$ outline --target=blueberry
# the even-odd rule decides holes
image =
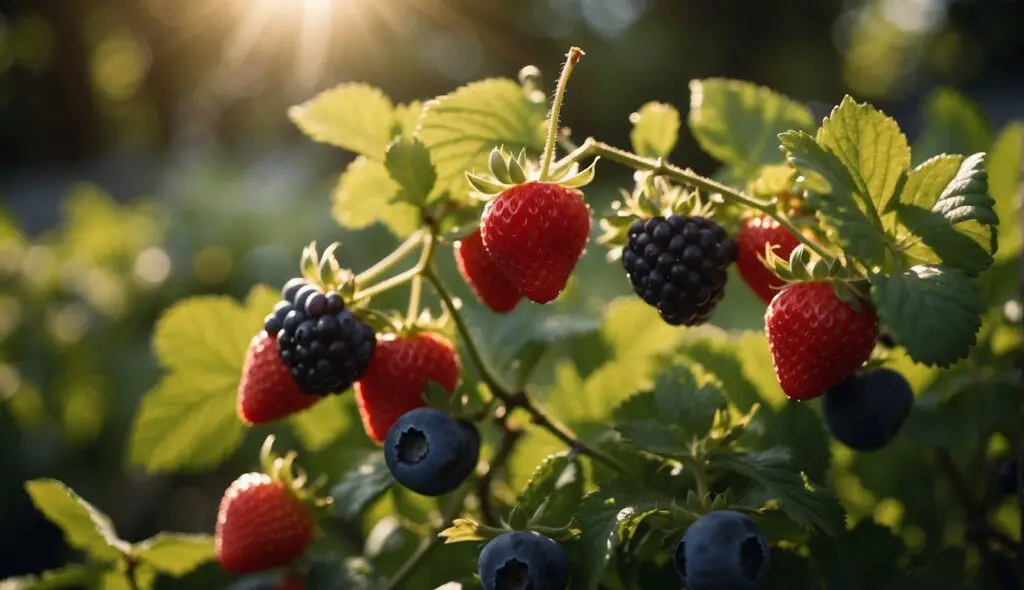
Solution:
[[[733,511],[721,510],[711,512],[701,517],[688,528],[675,547],[672,558],[674,566],[689,590],[754,590],[766,576],[769,564],[769,551],[765,538],[754,522],[748,516]]]
[[[1018,482],[1017,475],[1019,462],[1016,458],[1010,458],[1001,462],[997,478],[997,484],[999,489],[1006,494],[1016,494],[1018,490]]]
[[[568,583],[568,561],[564,549],[554,540],[534,532],[524,531],[502,533],[487,543],[479,555],[478,564],[478,572],[484,590],[564,590]]]
[[[862,452],[875,451],[888,445],[899,431],[909,415],[914,401],[914,394],[908,382],[898,372],[883,368],[856,374],[826,392],[823,407],[825,419],[834,437],[850,448]]]
[[[438,496],[456,489],[474,469],[478,461],[480,441],[476,427],[469,423],[455,420],[442,411],[423,406],[403,414],[391,427],[385,441],[385,457],[389,470],[397,482],[414,492],[426,496]]]

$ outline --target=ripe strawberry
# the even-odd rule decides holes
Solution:
[[[420,332],[409,336],[379,341],[367,371],[355,386],[359,409],[365,431],[372,440],[379,443],[385,439],[390,428],[398,418],[407,412],[425,405],[423,395],[429,380],[437,382],[450,393],[454,391],[460,375],[460,363],[455,349],[451,342],[438,334],[427,332]]]
[[[506,313],[514,309],[522,298],[522,294],[509,280],[495,263],[483,245],[481,233],[479,229],[454,244],[454,252],[459,272],[481,302],[496,313]]]
[[[247,473],[235,480],[225,492],[219,507],[215,531],[215,548],[217,560],[225,571],[234,574],[247,573],[272,569],[289,564],[301,556],[310,544],[314,535],[314,524],[306,508],[288,489],[283,483],[275,481],[263,473]]]
[[[238,389],[237,412],[241,420],[247,424],[261,424],[273,421],[292,413],[302,410],[314,404],[323,398],[304,394],[299,388],[280,358],[276,338],[262,330],[250,343],[243,367],[242,376]]]
[[[764,256],[766,243],[778,246],[773,250],[780,258],[787,259],[790,254],[800,243],[796,236],[786,229],[780,226],[777,221],[765,215],[761,215],[745,220],[738,233],[737,239],[739,254],[737,261],[737,267],[740,275],[753,292],[767,305],[786,283],[765,266],[758,256]]]
[[[513,285],[526,297],[537,303],[547,303],[556,298],[564,288],[585,248],[590,233],[590,210],[580,191],[549,182],[528,182],[512,186],[486,205],[481,219],[481,232],[484,245],[494,261]]]
[[[859,309],[855,309],[839,298],[832,283],[824,282],[790,284],[773,298],[766,311],[765,326],[777,378],[786,396],[796,400],[805,400],[818,397],[850,376],[870,357],[878,335],[878,316],[870,302],[861,299]]]

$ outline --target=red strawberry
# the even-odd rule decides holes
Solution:
[[[501,271],[483,245],[481,233],[479,229],[454,244],[454,253],[459,271],[466,282],[474,292],[479,300],[496,313],[506,313],[514,309],[522,298],[522,294],[518,290]]]
[[[427,332],[421,332],[409,336],[379,341],[367,371],[354,387],[365,431],[372,440],[379,443],[385,439],[390,428],[399,417],[407,412],[425,405],[423,395],[429,380],[437,382],[450,393],[454,391],[460,376],[460,363],[455,349],[451,342],[438,334]]]
[[[216,556],[222,568],[229,573],[239,574],[272,569],[289,564],[301,556],[310,544],[314,535],[314,524],[306,508],[283,483],[275,481],[263,473],[247,473],[235,480],[225,492],[219,507],[215,531],[215,546]]]
[[[765,266],[758,256],[764,256],[766,243],[775,245],[774,253],[785,260],[800,243],[799,239],[773,219],[765,215],[760,215],[747,220],[742,224],[737,237],[738,250],[737,267],[740,275],[753,292],[767,305],[786,283]]]
[[[854,373],[870,356],[878,335],[878,316],[870,302],[862,299],[857,310],[837,296],[834,284],[826,282],[792,284],[781,291],[773,298],[766,311],[765,326],[777,378],[786,395],[796,401],[816,398]]]
[[[248,424],[260,424],[273,421],[287,415],[307,408],[323,398],[302,393],[280,358],[275,337],[269,335],[265,332],[261,332],[251,341],[243,367],[242,376],[238,389],[237,412],[241,420]]]
[[[590,210],[580,191],[553,183],[541,182],[527,182],[507,189],[487,204],[482,215],[481,228],[483,242],[491,257],[513,285],[526,297],[537,303],[547,303],[556,298],[564,288],[586,246],[590,230]]]

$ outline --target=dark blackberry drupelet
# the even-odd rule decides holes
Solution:
[[[376,346],[376,339],[373,330],[348,311],[340,294],[332,291],[322,292],[320,288],[302,279],[291,279],[282,289],[283,300],[278,302],[271,313],[265,318],[264,328],[269,334],[276,335],[281,359],[303,392],[310,395],[325,395],[346,390],[366,371]]]
[[[663,320],[672,325],[694,326],[705,323],[724,294],[728,265],[736,261],[738,250],[736,243],[728,237],[723,227],[708,218],[673,215],[667,218],[658,216],[637,221],[630,227],[628,245],[623,249],[622,262],[635,292],[647,303],[657,309]]]

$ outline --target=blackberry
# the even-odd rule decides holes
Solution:
[[[265,318],[264,327],[268,334],[276,335],[280,358],[304,393],[311,395],[323,395],[348,389],[366,370],[376,346],[376,339],[373,330],[347,309],[341,295],[333,291],[323,292],[321,288],[302,279],[291,279],[282,290],[283,299],[276,304],[272,312]]]
[[[638,220],[630,227],[628,243],[622,252],[622,262],[635,292],[647,303],[657,309],[663,320],[672,325],[694,326],[705,323],[724,294],[727,266],[736,260],[738,253],[737,244],[728,237],[724,228],[710,218],[671,215],[667,219],[661,216]]]

